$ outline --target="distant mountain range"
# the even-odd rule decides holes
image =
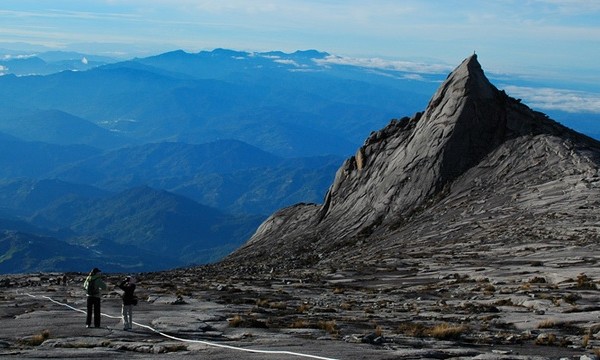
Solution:
[[[344,159],[357,150],[371,132],[369,143],[391,119],[421,110],[446,74],[415,74],[391,69],[376,69],[341,63],[327,53],[313,51],[252,53],[220,49],[192,54],[181,51],[123,61],[74,53],[18,54],[0,61],[0,138],[0,262],[0,272],[88,270],[99,265],[106,271],[146,271],[217,261],[246,242],[269,213],[296,203],[307,204],[337,201],[326,193]]]
[[[236,139],[283,157],[319,156],[329,154],[345,156],[359,146],[364,134],[380,127],[398,114],[414,112],[426,102],[427,96],[436,86],[431,82],[392,79],[389,74],[382,74],[351,66],[321,63],[329,54],[312,51],[285,54],[280,52],[251,53],[219,50],[194,54],[177,51],[152,57],[108,64],[83,71],[64,71],[44,76],[16,76],[10,74],[0,77],[1,131],[28,141],[41,141],[57,144],[84,144],[105,149],[145,143],[171,141],[198,144],[223,139]]]
[[[0,55],[4,55],[0,60],[0,75],[12,74],[21,76],[32,75],[46,75],[66,70],[75,71],[82,71],[117,61],[112,58],[102,56],[72,52],[57,51],[35,52],[12,51],[4,49],[0,49]]]

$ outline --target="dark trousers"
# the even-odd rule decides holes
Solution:
[[[87,312],[86,325],[90,326],[92,318],[92,310],[94,317],[94,327],[100,327],[100,316],[101,318],[100,301],[101,300],[99,297],[87,296]]]

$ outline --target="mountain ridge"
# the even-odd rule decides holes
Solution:
[[[407,240],[396,240],[397,233],[418,242],[420,232],[427,238],[439,238],[432,229],[427,230],[422,216],[439,217],[439,222],[454,229],[452,212],[465,213],[461,206],[479,209],[480,214],[494,213],[494,209],[476,202],[491,203],[505,209],[507,218],[529,217],[537,211],[547,219],[549,208],[533,198],[534,191],[523,187],[529,177],[533,189],[538,187],[549,193],[560,190],[562,199],[569,202],[574,212],[586,219],[594,219],[595,215],[575,212],[583,193],[591,195],[599,192],[597,185],[600,143],[565,127],[511,98],[488,82],[475,54],[461,63],[438,89],[424,112],[390,123],[386,128],[371,134],[362,147],[340,167],[322,205],[300,204],[278,211],[264,222],[247,244],[224,261],[225,265],[239,262],[263,264],[265,268],[278,267],[311,266],[336,260],[347,264],[349,258],[373,259],[373,255],[364,253],[365,242],[378,249],[400,249]],[[440,205],[460,194],[468,197],[475,187],[488,198],[477,198],[461,203],[452,203],[441,209]],[[574,182],[574,188],[559,186],[563,174],[557,169],[576,176],[568,180]],[[524,206],[517,201],[524,197],[531,197]],[[505,194],[492,193],[494,188],[502,190]],[[286,252],[291,259],[290,264],[285,264]],[[512,179],[523,179],[520,183],[511,184]],[[512,153],[522,154],[523,158],[515,158]],[[573,231],[572,225],[561,230]],[[417,231],[415,223],[424,226]],[[494,173],[496,178],[490,178],[487,173]],[[488,187],[481,186],[485,178]]]

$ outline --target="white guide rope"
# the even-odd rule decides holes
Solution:
[[[326,360],[337,360],[337,359],[312,355],[287,351],[271,350],[261,350],[244,348],[198,340],[185,339],[166,334],[149,326],[135,322],[132,323],[140,327],[145,328],[162,336],[173,340],[185,342],[202,344],[214,347],[225,348],[233,350],[254,353],[282,355],[288,355],[308,358]],[[64,306],[72,310],[85,314],[87,313],[86,311],[55,300],[48,296],[40,295],[36,296],[28,293],[23,294],[33,298],[41,297],[48,300],[58,305]],[[103,316],[114,319],[121,319],[121,316],[113,316],[105,313],[100,313]],[[18,291],[17,295],[21,295]]]

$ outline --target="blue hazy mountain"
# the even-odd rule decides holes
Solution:
[[[206,144],[166,143],[147,144],[108,151],[59,168],[48,176],[74,183],[87,184],[112,191],[121,191],[133,187],[147,185],[183,195],[199,202],[225,211],[237,213],[267,214],[283,206],[287,206],[300,201],[316,202],[321,201],[336,170],[343,159],[337,156],[326,156],[288,159],[279,157],[237,140],[221,140]]]
[[[13,136],[2,133],[0,133],[0,179],[8,179],[20,177],[32,177],[34,178],[45,177],[47,173],[54,171],[58,168],[71,164],[101,153],[99,149],[86,145],[59,145],[36,141],[24,141]]]
[[[5,250],[11,254],[1,257],[0,269],[4,269],[6,263],[11,264],[13,272],[50,270],[48,263],[58,265],[51,257],[60,257],[63,261],[71,256],[87,263],[83,268],[77,266],[76,270],[85,270],[92,261],[114,271],[126,268],[138,271],[164,269],[175,266],[212,262],[229,253],[242,244],[254,231],[264,217],[247,215],[228,215],[214,208],[202,205],[185,197],[144,186],[117,193],[107,193],[92,187],[49,180],[40,181],[16,180],[0,184],[0,196],[3,206],[0,212],[0,232],[5,232],[7,241]],[[10,261],[18,258],[21,253],[32,259],[37,259],[39,266],[33,261],[22,259],[25,263],[17,265]],[[54,270],[65,270],[64,266]],[[42,246],[38,245],[41,241],[46,243]],[[20,239],[33,239],[24,242]]]
[[[75,271],[84,272],[89,271],[90,265],[100,267],[107,272],[137,272],[141,271],[166,269],[177,266],[180,262],[163,255],[149,252],[130,246],[124,246],[106,241],[93,246],[86,246],[71,244],[53,237],[43,236],[18,231],[0,230],[0,251],[3,255],[0,265],[0,273],[66,272]]]

